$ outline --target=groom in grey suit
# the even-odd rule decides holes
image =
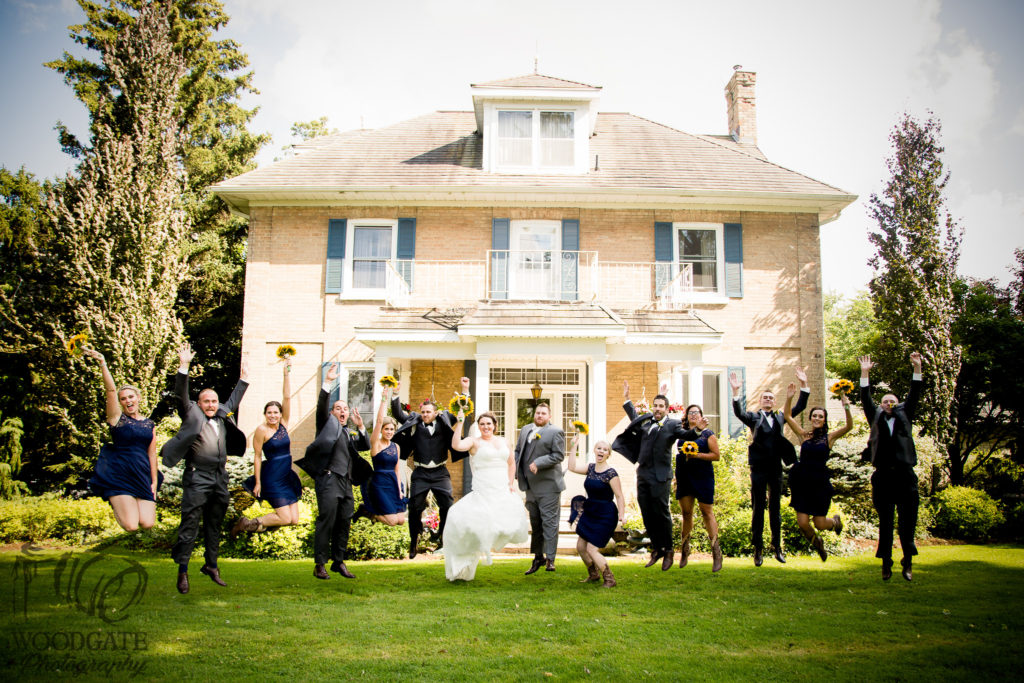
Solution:
[[[554,561],[557,549],[560,505],[560,494],[565,488],[561,464],[565,454],[565,431],[550,423],[550,407],[544,403],[540,403],[535,407],[533,424],[522,427],[520,431],[515,451],[516,476],[520,489],[526,492],[525,505],[530,516],[531,530],[531,551],[535,557],[525,575],[536,573],[542,564],[546,564],[546,571],[555,571]]]

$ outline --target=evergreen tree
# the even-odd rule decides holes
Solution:
[[[868,237],[877,250],[869,261],[874,273],[868,287],[880,333],[873,358],[879,363],[878,378],[888,381],[893,392],[901,396],[908,392],[910,379],[908,355],[916,349],[924,358],[924,389],[916,421],[947,455],[954,446],[955,405],[953,399],[956,380],[960,367],[961,350],[951,337],[955,314],[953,293],[962,231],[945,208],[944,190],[950,177],[941,160],[940,124],[933,116],[923,123],[905,114],[890,136],[894,154],[886,162],[891,176],[881,195],[871,194],[869,211],[878,225]]]

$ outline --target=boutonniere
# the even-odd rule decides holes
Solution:
[[[536,430],[538,431],[535,431],[531,438],[535,440],[539,440],[540,439],[542,435],[540,430]]]
[[[233,412],[228,412],[225,417],[230,418],[234,417],[234,412],[232,411]]]
[[[358,430],[349,430],[350,436],[353,437],[358,437],[359,433]]]

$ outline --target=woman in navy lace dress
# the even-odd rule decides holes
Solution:
[[[249,520],[243,515],[232,528],[232,537],[243,531],[261,532],[271,527],[293,525],[299,522],[298,500],[301,496],[301,482],[293,468],[287,424],[290,416],[290,381],[291,359],[285,355],[283,367],[283,391],[282,402],[271,401],[266,404],[264,411],[264,423],[258,426],[253,435],[254,463],[254,475],[243,481],[243,487],[259,499],[267,502],[274,508],[274,512]]]
[[[595,582],[603,580],[603,588],[616,586],[616,581],[607,561],[600,552],[608,543],[618,525],[623,522],[625,509],[621,481],[615,469],[610,467],[608,461],[612,448],[605,440],[598,441],[594,447],[595,462],[589,465],[584,461],[577,464],[576,453],[581,436],[577,432],[572,441],[568,456],[568,469],[573,472],[586,475],[584,486],[588,496],[575,496],[571,502],[570,525],[575,521],[578,536],[577,549],[588,570],[588,576],[580,582]]]
[[[158,470],[154,423],[139,413],[140,390],[128,384],[117,389],[102,354],[92,349],[84,349],[83,354],[99,362],[106,393],[106,417],[113,443],[102,446],[96,465],[95,473],[88,483],[91,490],[109,502],[119,525],[127,531],[151,528],[155,522],[155,500],[161,477]]]
[[[682,516],[680,569],[687,565],[690,552],[690,541],[693,524],[693,503],[697,502],[708,534],[712,552],[712,572],[721,571],[723,558],[718,539],[718,526],[713,509],[715,484],[713,462],[720,459],[718,441],[713,431],[708,429],[700,406],[693,404],[686,408],[686,427],[702,430],[695,442],[696,452],[685,452],[687,442],[680,442],[680,449],[677,455],[675,474],[676,482],[676,496],[680,503]]]
[[[833,491],[827,466],[832,446],[836,440],[851,430],[853,423],[849,401],[845,393],[841,398],[846,416],[846,425],[832,432],[828,430],[827,411],[822,407],[815,407],[810,410],[810,431],[804,430],[790,415],[790,406],[796,391],[795,385],[791,383],[788,388],[786,405],[783,414],[791,430],[802,439],[799,461],[789,472],[789,483],[791,494],[791,506],[797,511],[797,520],[801,530],[818,553],[822,561],[826,561],[827,555],[823,540],[814,530],[833,530],[837,533],[841,532],[843,526],[840,516],[827,517]]]
[[[392,526],[404,524],[406,520],[407,499],[401,495],[399,462],[401,456],[399,446],[391,441],[397,428],[397,423],[392,417],[385,415],[386,406],[390,403],[391,387],[385,387],[370,440],[372,453],[373,475],[361,488],[363,503],[353,517],[365,516],[382,523]]]

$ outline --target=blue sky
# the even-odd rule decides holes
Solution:
[[[229,0],[224,4],[232,20],[223,34],[238,41],[251,60],[259,93],[246,103],[261,108],[252,128],[275,136],[259,159],[268,163],[288,141],[290,123],[326,115],[334,128],[379,127],[437,109],[470,109],[469,83],[529,73],[537,56],[541,73],[603,86],[602,111],[627,111],[693,133],[726,133],[723,89],[735,63],[757,72],[758,140],[770,160],[861,196],[822,232],[824,288],[852,295],[870,279],[867,198],[885,182],[889,133],[903,110],[924,117],[930,110],[942,120],[946,167],[953,172],[948,191],[949,209],[966,229],[960,270],[968,276],[1007,280],[1014,247],[1024,247],[1024,48],[1018,34],[1024,23],[1024,3],[1011,1],[869,0],[857,3],[787,2],[696,3],[683,0],[651,0],[625,5],[607,0],[491,2],[484,0],[323,1]],[[4,61],[0,164],[12,169],[24,166],[41,178],[66,173],[74,164],[59,151],[53,126],[59,119],[78,132],[85,129],[85,114],[58,75],[41,64],[73,48],[66,28],[85,16],[73,0],[0,0],[0,55]]]

